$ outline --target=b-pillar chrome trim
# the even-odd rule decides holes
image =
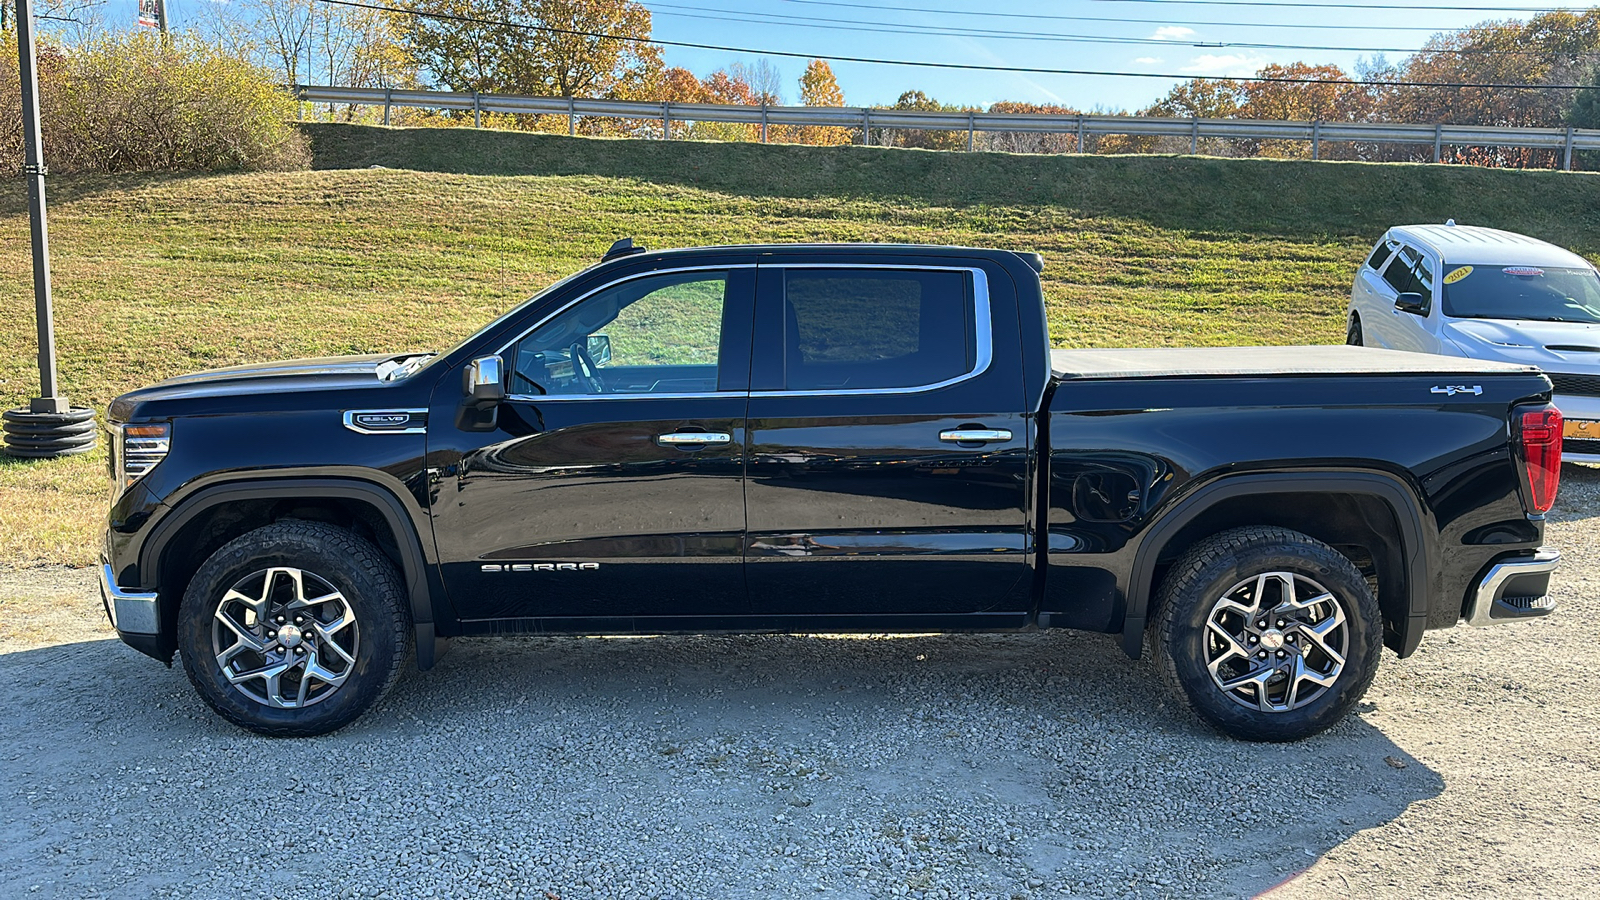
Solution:
[[[1495,603],[1503,599],[1500,595],[1511,578],[1526,575],[1549,575],[1560,563],[1560,551],[1550,547],[1540,547],[1533,556],[1507,559],[1492,565],[1479,585],[1467,610],[1466,620],[1469,625],[1478,626],[1506,623],[1543,615],[1554,609],[1555,604],[1547,594],[1540,597],[1520,615],[1493,616]]]
[[[120,632],[131,634],[158,634],[160,630],[158,595],[154,592],[129,591],[118,586],[110,564],[101,564],[100,575],[102,596],[114,627]]]

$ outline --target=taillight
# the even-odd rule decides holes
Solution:
[[[1546,406],[1534,409],[1523,409],[1518,415],[1518,441],[1525,469],[1530,513],[1543,515],[1552,507],[1555,500],[1559,483],[1563,434],[1563,421],[1561,413],[1553,407]]]

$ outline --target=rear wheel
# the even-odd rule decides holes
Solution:
[[[1293,741],[1318,733],[1334,725],[1360,700],[1374,677],[1382,649],[1381,619],[1376,599],[1351,561],[1328,545],[1300,533],[1281,528],[1253,527],[1225,531],[1194,546],[1173,566],[1161,588],[1151,639],[1156,659],[1165,680],[1201,717],[1233,737],[1258,741]]]
[[[1361,322],[1358,316],[1352,316],[1347,327],[1347,336],[1346,341],[1347,345],[1359,346],[1363,346],[1363,335]]]
[[[243,728],[270,736],[306,736],[327,733],[348,724],[378,701],[398,677],[411,644],[406,598],[396,569],[374,545],[352,532],[322,523],[287,520],[249,532],[218,550],[203,564],[190,583],[180,610],[178,634],[185,670],[201,697],[220,715]]]

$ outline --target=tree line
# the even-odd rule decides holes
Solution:
[[[270,70],[285,83],[702,103],[845,106],[847,101],[826,61],[810,60],[792,95],[768,60],[730,65],[703,77],[664,63],[660,48],[647,42],[652,30],[650,10],[634,0],[390,0],[365,7],[310,0],[234,0],[230,3],[200,4],[189,27],[207,41]],[[1499,20],[1432,36],[1421,50],[1392,64],[1381,56],[1362,60],[1353,71],[1302,62],[1264,66],[1250,79],[1197,79],[1177,85],[1137,115],[1254,119],[1600,128],[1600,8],[1581,12],[1549,12],[1524,20]],[[975,148],[1016,152],[1189,152],[1189,139],[1101,135],[1080,148],[1074,134],[979,133]],[[768,128],[771,141],[828,144],[868,141],[876,145],[946,149],[965,148],[967,134],[926,130],[792,126]],[[891,108],[930,111],[1125,115],[1126,111],[1004,101],[983,108],[945,104],[919,90],[907,90]],[[1451,161],[1497,166],[1542,167],[1558,164],[1557,150],[1454,147],[1447,149]],[[1432,147],[1356,142],[1323,142],[1322,158],[1370,160],[1431,160]],[[1302,157],[1312,152],[1303,141],[1201,139],[1198,150],[1211,155]],[[674,126],[675,138],[757,140],[759,125],[687,122]],[[56,29],[67,32],[103,28],[102,0],[53,0],[73,23]],[[646,133],[660,123],[598,118],[580,120],[581,134]],[[565,116],[488,116],[491,126],[566,132]],[[399,124],[461,124],[462,113],[399,110]],[[351,120],[372,116],[371,110],[326,105],[314,114]],[[1526,90],[1466,86],[1475,84],[1528,85]]]

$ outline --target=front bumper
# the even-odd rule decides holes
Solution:
[[[1540,547],[1533,556],[1505,558],[1491,565],[1481,579],[1468,604],[1465,617],[1469,625],[1482,626],[1545,616],[1554,610],[1556,601],[1548,595],[1549,577],[1560,562],[1560,551],[1550,547]]]
[[[118,632],[124,635],[154,635],[160,633],[160,619],[157,593],[130,591],[117,586],[111,565],[102,563],[100,570],[100,581],[102,600],[111,623]]]

